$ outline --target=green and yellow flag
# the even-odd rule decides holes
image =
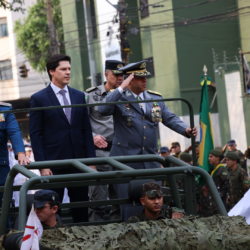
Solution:
[[[199,158],[199,167],[200,167],[208,172],[212,171],[212,166],[210,165],[208,160],[209,154],[209,153],[213,148],[214,150],[214,139],[212,125],[210,111],[208,98],[207,85],[210,85],[211,81],[211,78],[202,76],[201,81],[202,89],[201,93],[200,112],[200,137]],[[199,177],[199,184],[203,185],[202,184],[202,181]]]

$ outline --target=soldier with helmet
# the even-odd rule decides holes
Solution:
[[[230,177],[230,195],[228,198],[228,203],[230,203],[231,207],[232,208],[233,208],[249,189],[250,185],[250,180],[246,171],[240,166],[239,162],[240,158],[238,154],[234,152],[228,152],[226,156],[226,165],[227,163],[228,170]]]

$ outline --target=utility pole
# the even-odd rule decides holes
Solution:
[[[126,5],[125,0],[119,0],[119,9],[120,27],[120,31],[121,49],[121,53],[122,61],[126,64],[130,63],[129,62],[129,58],[130,46],[127,39],[128,23],[129,23],[126,17]]]
[[[49,34],[50,42],[50,52],[51,56],[55,54],[59,54],[60,52],[58,44],[57,34],[55,26],[53,20],[52,3],[52,1],[50,0],[46,0],[47,16],[47,22]]]

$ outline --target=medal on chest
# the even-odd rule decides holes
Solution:
[[[124,107],[125,111],[129,113],[129,116],[132,112],[133,114],[133,109],[131,105],[130,104],[126,104]],[[128,117],[127,118],[127,126],[130,127],[131,127],[132,117],[130,116]]]
[[[153,122],[162,122],[162,113],[161,108],[158,102],[155,102],[153,105],[153,106],[150,112],[151,113],[151,117]]]
[[[5,120],[4,114],[1,114],[0,112],[0,122],[4,122]]]

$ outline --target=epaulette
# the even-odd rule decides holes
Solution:
[[[87,89],[86,92],[88,93],[92,91],[97,89],[97,87],[91,87]]]
[[[163,96],[158,92],[150,90],[148,90],[146,91],[152,94],[155,94],[161,96]]]
[[[0,102],[0,106],[5,106],[9,107],[13,105],[9,103]]]
[[[115,89],[111,89],[110,92],[116,91],[115,90]]]

